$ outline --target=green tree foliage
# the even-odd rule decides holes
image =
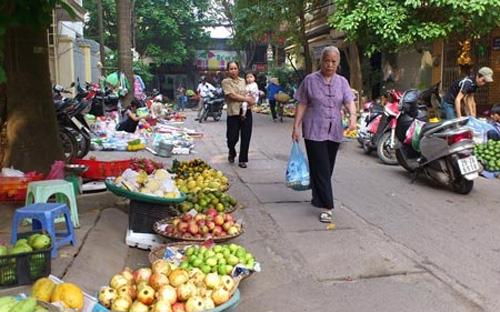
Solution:
[[[101,0],[103,9],[103,17],[104,39],[105,43],[107,47],[113,50],[117,50],[117,21],[116,4],[114,0]],[[84,0],[83,3],[84,8],[88,11],[90,20],[85,26],[85,37],[99,42],[98,33],[97,15],[96,6],[96,0]]]
[[[463,34],[470,38],[476,38],[487,33],[495,27],[500,26],[500,0],[471,0],[467,1],[457,0],[407,0],[403,1],[397,0],[335,0],[336,10],[330,18],[331,26],[337,30],[344,31],[350,41],[356,41],[363,44],[368,54],[378,51],[396,51],[403,47],[411,46],[418,42],[428,42],[454,34]]]
[[[301,56],[305,58],[306,71],[310,71],[311,64],[305,31],[305,14],[309,11],[323,4],[326,1],[318,0],[277,0],[271,1],[249,0],[235,0],[235,4],[233,10],[233,16],[235,32],[234,42],[238,46],[244,46],[251,42],[258,41],[262,41],[267,35],[271,35],[271,43],[275,45],[284,43],[282,38],[286,38],[288,45],[295,45],[297,54],[302,54]]]
[[[3,65],[4,61],[4,36],[8,28],[23,25],[27,25],[32,27],[35,29],[45,28],[49,26],[52,20],[52,10],[56,5],[60,5],[67,10],[70,14],[74,14],[73,10],[65,3],[61,0],[46,0],[42,1],[24,0],[18,0],[14,1],[4,1],[0,2],[0,83],[4,83],[6,80],[6,76]]]
[[[188,58],[192,56],[197,48],[208,40],[208,34],[203,30],[203,26],[207,23],[207,17],[206,13],[208,4],[208,0],[150,0],[148,1],[136,1],[136,39],[137,45],[136,49],[141,55],[145,55],[153,58],[156,63],[163,63],[180,64]]]
[[[248,43],[252,41],[261,41],[269,34],[274,34],[274,37],[293,35],[297,33],[297,16],[297,5],[307,1],[295,0],[290,1],[282,0],[270,1],[248,0],[236,0],[232,13],[235,31],[234,42],[237,45],[243,47]]]
[[[185,61],[194,54],[194,50],[208,40],[208,35],[202,27],[208,23],[207,10],[208,0],[136,0],[134,9],[135,21],[136,50],[142,56],[150,57],[158,64],[164,63],[179,64]],[[116,9],[113,0],[102,0],[104,13],[105,44],[114,51],[117,47],[116,26]],[[94,0],[84,1],[85,7],[90,12],[90,20],[86,27],[86,37],[97,40],[97,14]]]

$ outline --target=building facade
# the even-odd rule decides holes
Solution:
[[[428,44],[424,44],[404,49],[397,53],[384,53],[367,58],[361,54],[361,65],[363,77],[364,94],[375,97],[379,95],[382,88],[396,88],[402,90],[413,88],[423,89],[441,81],[442,93],[447,91],[452,82],[464,75],[461,71],[457,61],[460,51],[459,42],[465,39],[458,37]],[[327,46],[332,45],[337,46],[341,51],[341,62],[339,70],[341,74],[349,79],[350,73],[346,51],[348,46],[343,33],[331,28],[328,23],[328,18],[334,11],[335,7],[332,0],[324,0],[306,14],[306,34],[308,41],[310,54],[313,61],[313,70],[317,70],[322,49]],[[479,113],[486,111],[494,104],[500,104],[500,28],[496,28],[488,35],[479,40],[472,41],[473,61],[473,71],[483,66],[491,67],[494,72],[494,82],[480,89],[476,97]],[[287,55],[293,55],[297,50],[295,46],[290,45],[285,48]],[[303,67],[300,61],[292,59],[296,67]]]
[[[100,68],[97,66],[100,59],[99,48],[99,44],[92,40],[84,39],[83,31],[86,12],[82,6],[82,0],[66,0],[66,2],[73,10],[77,15],[74,17],[70,16],[62,7],[58,6],[53,11],[53,21],[48,31],[49,55],[49,65],[52,85],[57,84],[67,87],[73,82],[78,80],[82,83],[86,81],[97,81],[100,75]]]

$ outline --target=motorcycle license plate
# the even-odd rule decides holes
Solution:
[[[460,159],[459,158],[458,163],[460,170],[461,174],[464,175],[478,171],[479,171],[479,164],[476,157],[475,156],[471,156],[466,158]]]

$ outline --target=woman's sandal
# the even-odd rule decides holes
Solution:
[[[320,222],[325,223],[332,223],[333,219],[332,212],[332,210],[328,210],[330,211],[322,211],[320,214],[319,218]]]

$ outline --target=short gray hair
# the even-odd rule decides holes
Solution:
[[[327,54],[336,53],[340,58],[340,52],[338,48],[334,46],[328,46],[322,49],[320,60],[322,63],[324,59]]]

